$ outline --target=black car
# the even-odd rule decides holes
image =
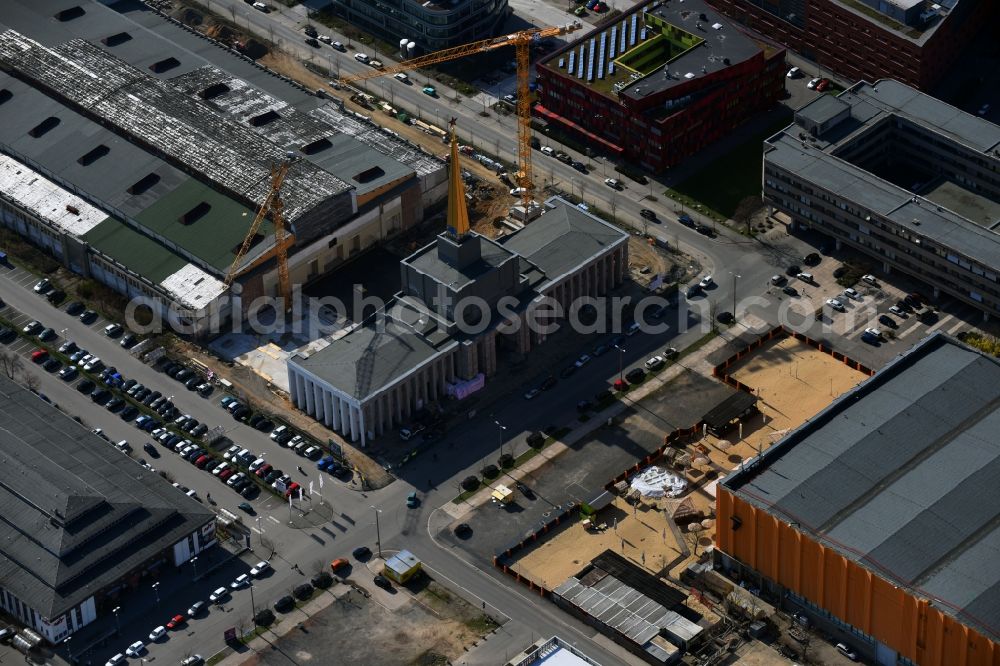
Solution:
[[[125,402],[122,398],[118,397],[114,397],[104,406],[107,410],[113,413],[125,407]]]
[[[904,301],[900,300],[901,301],[897,301],[896,306],[897,307],[907,313],[913,313],[913,308],[909,304]]]
[[[201,425],[197,419],[191,419],[187,422],[186,422],[182,428],[183,431],[189,433],[194,430],[197,426]]]
[[[88,379],[85,379],[78,384],[77,384],[76,388],[79,392],[88,394],[94,391],[96,386],[94,382]]]
[[[123,391],[127,391],[137,384],[137,381],[134,379],[127,379],[123,384],[121,388]]]
[[[57,371],[61,369],[62,363],[56,359],[50,358],[44,362],[42,366],[46,371],[52,373]]]
[[[569,377],[574,374],[577,369],[575,365],[571,365],[564,368],[560,373],[560,377],[565,379]]]
[[[797,265],[792,265],[785,269],[785,274],[791,277],[794,277],[801,273],[801,268]]]
[[[177,364],[173,362],[166,359],[166,357],[162,357],[164,362],[156,366],[156,369],[160,372],[165,374],[169,374],[169,372],[177,367]]]
[[[120,346],[126,349],[129,349],[136,345],[138,341],[137,337],[132,334],[126,334],[120,341]]]
[[[589,173],[587,169],[585,164],[579,161],[573,161],[571,164],[572,168],[580,172],[585,174]]]
[[[269,484],[279,478],[283,475],[282,471],[277,469],[273,469],[264,476],[264,481]]]
[[[783,287],[782,290],[785,294],[793,297],[798,296],[798,291],[793,287],[789,285]]]
[[[307,24],[304,29],[304,31],[307,36],[315,38],[318,37],[318,33],[315,27],[311,25]]]
[[[554,376],[550,375],[543,380],[539,386],[540,389],[544,391],[549,389],[553,387],[557,383],[557,379]]]
[[[86,324],[89,324],[93,322],[98,318],[98,314],[95,311],[87,309],[79,317],[80,321]]]
[[[259,488],[255,484],[251,483],[251,484],[244,488],[240,491],[240,495],[246,499],[252,499],[256,497],[259,493]]]
[[[208,426],[204,424],[200,424],[191,430],[190,434],[196,437],[200,437],[207,433],[208,429]]]
[[[388,591],[393,590],[393,587],[389,579],[382,575],[383,574],[379,574],[374,577],[373,582],[378,586]]]
[[[472,534],[472,529],[470,525],[466,523],[460,523],[454,528],[454,532],[457,536],[462,537],[466,537]]]
[[[252,410],[245,406],[241,406],[233,411],[232,416],[234,420],[241,421],[245,422],[252,414]]]
[[[76,316],[83,312],[86,307],[84,303],[79,301],[72,301],[66,308],[66,313],[72,316]]]
[[[184,382],[194,374],[194,371],[186,368],[182,368],[178,373],[172,374],[168,373],[172,378],[180,382]]]
[[[685,213],[678,216],[678,222],[683,225],[689,227],[694,228],[696,225],[694,221],[688,214]]]
[[[56,332],[51,328],[48,327],[39,332],[37,337],[42,341],[49,341],[56,338],[57,336]]]
[[[102,388],[98,388],[91,393],[91,400],[98,405],[104,405],[114,396],[108,389]]]
[[[139,410],[135,407],[131,405],[127,405],[122,411],[119,415],[122,420],[127,421],[131,420],[138,416]]]
[[[0,342],[7,344],[17,339],[17,333],[12,329],[8,327],[2,327],[0,330]]]
[[[203,379],[196,375],[195,375],[185,380],[184,384],[187,389],[192,391],[197,389],[197,387],[203,383]]]
[[[52,304],[57,306],[64,301],[66,297],[66,293],[61,290],[57,289],[50,292],[46,295],[47,300]]]
[[[275,610],[281,613],[286,613],[294,609],[295,602],[292,596],[286,595],[275,601],[273,605]]]
[[[837,268],[833,271],[833,277],[836,279],[843,277],[847,274],[848,268],[842,265]]]
[[[889,328],[894,329],[898,328],[898,323],[891,317],[884,314],[879,317],[878,321]]]
[[[703,235],[711,237],[714,236],[713,228],[706,225],[698,224],[695,228],[697,232]]]
[[[134,393],[133,397],[139,402],[143,402],[152,392],[149,388],[143,388],[138,391]]]
[[[169,377],[176,379],[178,375],[186,370],[183,365],[179,364],[174,364],[173,366],[168,368],[165,372]]]
[[[628,382],[634,384],[642,381],[645,377],[645,370],[641,368],[634,368],[626,373],[625,377]]]
[[[657,216],[655,212],[649,209],[640,209],[640,216],[646,219],[651,220],[656,220]]]
[[[255,428],[260,421],[264,420],[264,416],[260,414],[254,416],[248,421],[248,425]]]
[[[151,442],[147,442],[143,444],[143,448],[151,457],[156,458],[160,458],[160,453]]]

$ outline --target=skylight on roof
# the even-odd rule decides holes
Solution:
[[[174,57],[170,57],[152,64],[148,68],[155,73],[162,73],[180,66],[180,62]]]
[[[106,146],[102,144],[96,147],[78,159],[78,163],[84,166],[88,166],[95,162],[102,157],[108,154],[111,150]]]
[[[248,122],[252,126],[257,127],[265,125],[275,121],[281,118],[279,114],[273,110],[270,110],[266,112],[250,118]]]
[[[378,166],[374,166],[352,176],[352,179],[360,183],[367,183],[377,179],[385,174],[384,170]]]
[[[0,105],[4,104],[12,98],[13,94],[7,89],[0,89]]]
[[[74,6],[56,13],[54,17],[59,21],[64,22],[70,21],[85,15],[85,10],[79,6]]]
[[[61,120],[55,116],[47,118],[33,128],[27,133],[34,138],[39,138],[60,124]]]
[[[179,221],[182,225],[191,225],[206,215],[211,209],[211,205],[206,202],[201,202],[180,217]]]
[[[101,39],[101,42],[110,47],[114,47],[131,40],[132,36],[127,32],[120,32]]]
[[[149,173],[141,179],[128,188],[127,192],[132,195],[139,195],[144,193],[159,182],[161,178],[157,173]]]
[[[308,144],[300,148],[301,152],[307,155],[312,155],[332,147],[332,143],[328,139],[324,137]]]
[[[231,90],[226,84],[220,82],[209,86],[199,92],[199,95],[202,99],[209,100],[219,96]]]

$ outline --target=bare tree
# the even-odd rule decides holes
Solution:
[[[34,373],[25,371],[23,374],[22,382],[24,386],[33,392],[37,392],[40,386],[40,381],[38,376]]]
[[[733,219],[740,224],[745,224],[748,236],[751,230],[753,219],[763,207],[763,201],[760,195],[751,195],[740,200],[733,215]]]
[[[20,357],[15,353],[9,350],[3,350],[0,354],[0,370],[10,379],[15,379],[16,375],[23,370],[23,364]]]

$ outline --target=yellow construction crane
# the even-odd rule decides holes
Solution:
[[[515,46],[517,70],[518,168],[515,181],[522,190],[521,199],[526,208],[530,205],[534,188],[531,165],[531,104],[529,94],[530,62],[530,44],[547,37],[564,35],[582,28],[582,23],[575,22],[562,26],[529,29],[438,51],[377,70],[341,77],[340,82],[345,84],[416,69],[451,60],[508,46]]]
[[[291,164],[290,158],[279,165],[271,164],[271,181],[270,188],[250,228],[225,277],[224,284],[229,288],[239,271],[240,265],[248,251],[265,217],[270,213],[274,228],[275,244],[275,251],[278,267],[279,288],[285,315],[291,308],[291,287],[288,274],[286,241],[287,237],[283,215],[283,203],[280,196],[281,187]]]

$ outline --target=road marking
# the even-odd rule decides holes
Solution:
[[[946,314],[945,316],[940,318],[938,322],[937,322],[928,329],[928,334],[932,333],[941,327],[955,318],[952,314]]]
[[[250,526],[250,529],[254,532],[258,534],[262,534],[264,533],[263,530],[260,530],[253,526]]]
[[[955,325],[950,328],[947,332],[949,335],[953,335],[961,328],[967,324],[964,321],[958,320]]]
[[[904,331],[896,336],[900,339],[907,337],[918,328],[914,322],[914,325],[909,327]]]
[[[267,519],[277,524],[282,524],[282,522],[278,519],[273,516],[269,515],[268,514]]]

